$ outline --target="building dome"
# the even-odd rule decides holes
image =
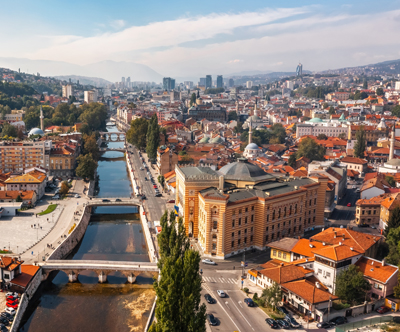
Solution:
[[[400,166],[400,159],[392,159],[387,162],[383,164],[386,166],[386,165],[391,166]]]
[[[267,173],[261,168],[255,165],[250,163],[244,158],[239,158],[237,162],[230,163],[222,167],[219,172],[224,175],[225,179],[230,180],[237,180],[248,181],[252,182],[270,179],[273,175]]]
[[[214,138],[209,142],[216,144],[214,143],[219,143],[223,142],[222,138],[219,136],[218,136]]]
[[[35,135],[39,135],[44,136],[44,133],[41,129],[37,128],[33,128],[33,130],[32,128],[28,134],[28,137]]]
[[[307,122],[315,123],[319,123],[323,122],[320,118],[316,117],[317,118],[313,118]]]
[[[262,120],[256,115],[254,115],[250,117],[252,122],[258,122]]]
[[[245,149],[246,150],[259,150],[259,149],[258,145],[254,143],[251,143],[247,145]]]
[[[208,143],[209,141],[209,137],[204,137],[198,142],[201,143]]]

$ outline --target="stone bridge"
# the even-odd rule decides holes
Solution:
[[[124,148],[110,148],[106,147],[108,148],[99,148],[100,153],[101,152],[112,151],[117,151],[125,153],[126,151],[126,149]]]
[[[108,198],[102,198],[100,199],[96,197],[92,197],[90,200],[85,203],[84,202],[84,206],[125,206],[123,205],[141,206],[142,204],[142,200],[137,198],[133,198],[129,199],[127,197],[123,197],[119,198],[118,197]]]
[[[100,137],[103,141],[114,142],[125,142],[126,138],[126,133],[124,132],[101,132],[103,131],[99,132],[100,136]],[[116,135],[116,139],[111,138],[113,137],[115,138],[115,137]]]
[[[157,263],[143,262],[106,261],[94,260],[50,260],[43,262],[39,262],[38,265],[42,267],[43,273],[43,280],[47,279],[50,273],[54,271],[62,271],[68,275],[69,282],[76,282],[80,273],[83,271],[92,271],[97,272],[99,283],[107,282],[107,275],[112,272],[118,271],[125,275],[129,283],[133,283],[136,281],[136,277],[141,274],[150,274],[154,276],[158,275],[159,271]]]

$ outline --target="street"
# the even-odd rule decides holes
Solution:
[[[138,185],[140,188],[140,192],[146,196],[146,200],[144,202],[146,209],[150,215],[149,219],[153,221],[162,219],[161,217],[166,209],[166,205],[165,202],[167,194],[163,193],[163,197],[155,197],[155,191],[151,182],[148,178],[147,182],[144,177],[148,177],[146,170],[140,170],[143,165],[139,158],[139,154],[137,149],[128,143],[128,148],[130,160],[133,167],[135,176],[138,181]],[[159,188],[161,187],[157,180],[157,176],[155,172],[151,167],[150,163],[146,162],[153,177],[156,183]]]

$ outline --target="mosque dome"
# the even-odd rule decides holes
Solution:
[[[262,120],[256,115],[254,115],[250,117],[252,122],[257,122]]]
[[[28,137],[35,135],[39,135],[44,136],[45,133],[39,128],[33,128],[33,130],[32,128],[28,134]]]
[[[258,145],[254,143],[251,143],[247,145],[245,149],[246,150],[257,150],[259,149]]]
[[[316,117],[317,118],[313,118],[307,122],[315,123],[319,123],[323,122],[320,118]]]
[[[384,165],[395,166],[400,166],[400,159],[392,159],[390,160],[385,163],[384,164]]]
[[[213,138],[210,142],[215,144],[216,143],[221,143],[223,141],[221,137],[220,136],[216,136],[218,137]]]
[[[209,141],[209,137],[204,137],[198,142],[201,143],[208,143]]]

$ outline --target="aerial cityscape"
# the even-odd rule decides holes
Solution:
[[[18,5],[18,25],[15,3],[2,3],[2,26],[13,27],[11,31],[1,30],[0,65],[0,332],[84,331],[153,332],[241,332],[282,330],[303,331],[400,331],[400,42],[400,5],[398,1],[374,3],[367,1],[287,1],[284,5],[266,1],[181,3],[156,1],[152,3],[73,1],[67,5],[22,0]]]

